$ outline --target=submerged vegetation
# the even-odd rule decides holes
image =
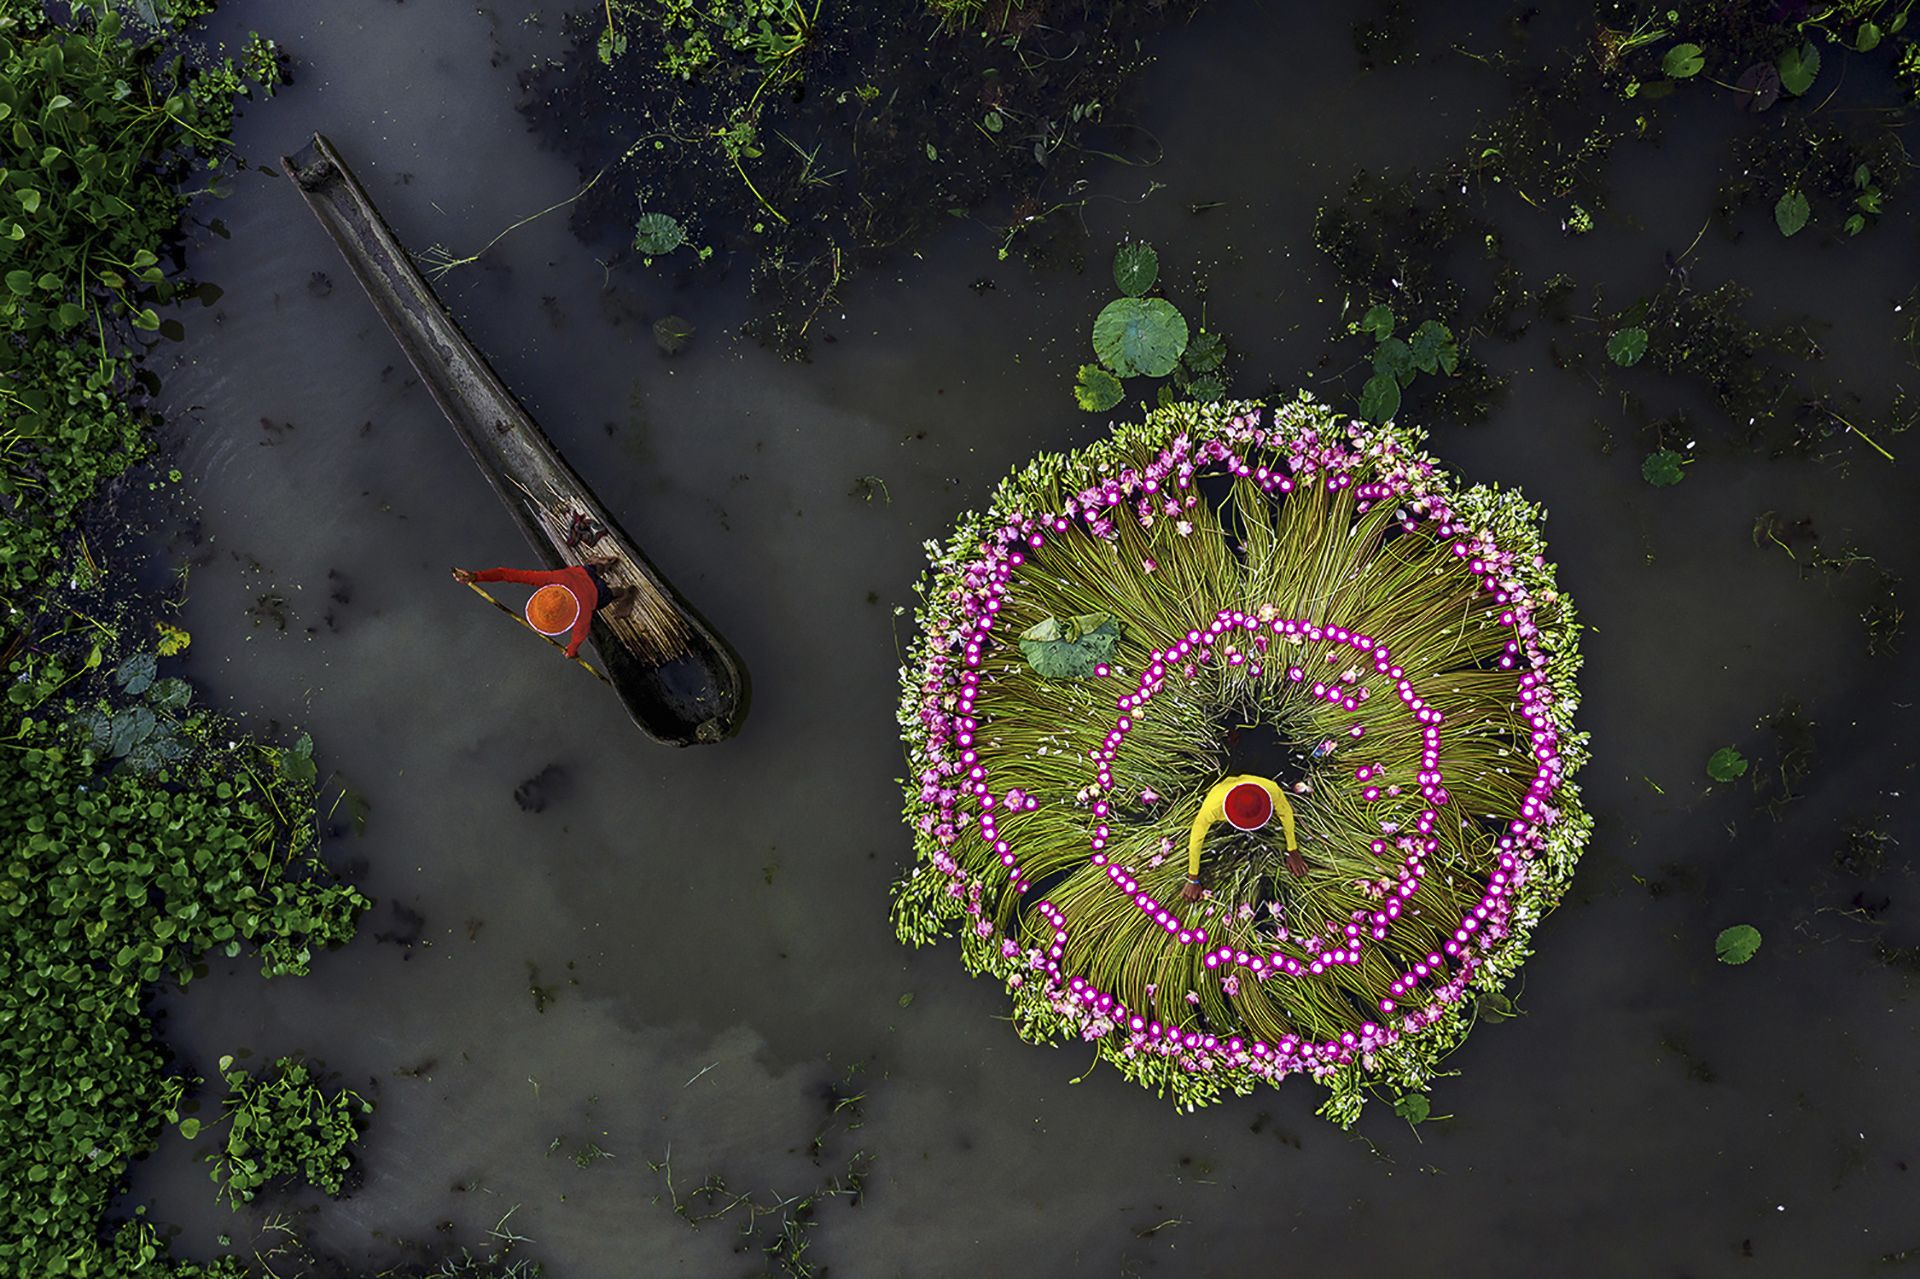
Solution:
[[[825,1112],[806,1149],[813,1165],[827,1166],[830,1153],[835,1167],[812,1190],[790,1195],[773,1192],[768,1203],[753,1194],[731,1190],[724,1175],[712,1172],[690,1189],[676,1185],[670,1148],[659,1161],[649,1161],[650,1170],[659,1175],[667,1204],[695,1230],[710,1222],[727,1221],[745,1242],[736,1251],[754,1247],[790,1279],[811,1279],[829,1272],[808,1256],[822,1207],[835,1199],[845,1199],[849,1207],[859,1207],[874,1157],[862,1147],[841,1158],[840,1150],[846,1139],[863,1126],[866,1091],[858,1082],[862,1067],[857,1063],[840,1079],[829,1082],[821,1089]]]
[[[713,7],[616,0],[583,16],[568,57],[528,78],[530,114],[551,125],[594,182],[575,208],[576,224],[595,238],[617,239],[659,267],[675,261],[654,232],[670,221],[691,242],[711,247],[715,267],[744,263],[753,281],[761,337],[789,355],[804,351],[815,321],[850,275],[874,256],[955,217],[988,223],[1002,232],[1002,256],[1051,216],[1085,201],[1082,161],[1092,155],[1152,155],[1152,141],[1109,115],[1115,96],[1146,62],[1145,37],[1189,14],[1196,0],[1094,7],[1039,0],[987,5],[975,0],[893,0],[852,11],[796,0],[735,0]]]
[[[1769,326],[1753,318],[1750,291],[1731,280],[1705,281],[1688,260],[1710,232],[1732,242],[1747,233],[1746,208],[1763,208],[1777,235],[1866,240],[1909,169],[1900,104],[1847,112],[1825,111],[1850,60],[1888,64],[1912,43],[1905,32],[1909,5],[1870,2],[1839,5],[1598,5],[1584,40],[1578,26],[1552,28],[1546,15],[1529,11],[1510,24],[1511,47],[1469,55],[1507,72],[1519,89],[1515,105],[1483,126],[1453,158],[1401,175],[1361,173],[1343,198],[1322,208],[1316,233],[1350,302],[1369,298],[1404,314],[1430,315],[1490,359],[1488,340],[1515,341],[1541,319],[1551,324],[1552,358],[1624,406],[1642,443],[1649,483],[1673,484],[1708,440],[1776,455],[1824,456],[1851,438],[1890,461],[1889,440],[1908,429],[1920,411],[1903,391],[1883,406],[1856,406],[1823,366],[1821,348],[1802,321]],[[1646,245],[1667,267],[1660,288],[1623,304],[1584,291],[1552,262],[1529,267],[1494,216],[1552,218],[1567,235],[1621,235],[1635,228],[1630,216],[1613,210],[1607,162],[1662,138],[1669,116],[1717,108],[1745,121],[1731,143],[1714,215],[1689,245]],[[1424,417],[1484,419],[1505,384],[1496,369],[1463,357],[1460,373],[1412,406]],[[1687,383],[1706,388],[1722,412],[1699,436],[1677,440],[1669,428]],[[1570,36],[1565,49],[1542,64],[1531,47],[1557,33]],[[1373,404],[1389,399],[1375,369]]]

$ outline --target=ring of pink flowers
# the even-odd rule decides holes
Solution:
[[[1224,945],[1203,960],[1208,970],[1243,968],[1257,978],[1318,976],[1334,966],[1360,963],[1366,932],[1376,941],[1384,940],[1402,912],[1401,902],[1418,890],[1423,856],[1436,852],[1439,842],[1431,833],[1438,818],[1435,809],[1449,802],[1439,761],[1443,714],[1420,697],[1383,642],[1346,628],[1310,620],[1274,618],[1266,622],[1244,611],[1221,609],[1205,629],[1191,628],[1182,639],[1149,654],[1135,691],[1116,699],[1117,719],[1094,757],[1099,787],[1111,790],[1111,767],[1137,714],[1153,699],[1176,669],[1196,680],[1195,665],[1209,661],[1216,642],[1240,630],[1256,636],[1265,628],[1277,637],[1344,644],[1372,662],[1376,672],[1396,682],[1396,691],[1408,711],[1424,726],[1421,764],[1417,777],[1422,797],[1433,804],[1414,819],[1423,841],[1402,863],[1405,873],[1392,901],[1371,916],[1359,911],[1346,921],[1325,920],[1314,933],[1335,936],[1343,929],[1346,939],[1337,949],[1304,962],[1279,952],[1266,957]],[[1205,926],[1185,921],[1141,887],[1130,869],[1112,863],[1103,850],[1111,832],[1104,819],[1111,814],[1110,800],[1101,797],[1093,805],[1094,824],[1089,839],[1090,860],[1148,918],[1182,946],[1208,944]],[[1341,683],[1314,682],[1313,695],[1353,711],[1368,695],[1364,686],[1343,693]],[[1257,677],[1261,666],[1223,641],[1228,665],[1250,664]],[[1291,664],[1286,672],[1291,682],[1305,682],[1305,668]],[[1366,782],[1379,770],[1365,764],[1356,770],[1356,780]],[[1369,849],[1376,856],[1386,855],[1386,841],[1375,839]],[[1382,797],[1378,786],[1363,792],[1370,802]],[[1357,740],[1364,732],[1357,722],[1348,733]],[[1012,851],[1002,854],[1003,865],[1014,862]],[[1384,1001],[1383,1012],[1392,1012],[1393,1001]]]
[[[1450,958],[1458,966],[1457,981],[1463,981],[1476,964],[1469,942],[1481,923],[1504,923],[1513,903],[1507,888],[1536,829],[1532,819],[1553,791],[1558,738],[1544,710],[1549,690],[1535,671],[1521,675],[1520,701],[1526,706],[1536,756],[1542,766],[1518,817],[1497,844],[1501,856],[1489,881],[1490,897],[1471,910],[1442,949],[1410,967],[1393,988],[1401,996],[1420,980],[1443,971]],[[1349,1060],[1361,1044],[1391,1042],[1400,1032],[1366,1023],[1358,1036],[1351,1031],[1321,1044],[1286,1036],[1278,1046],[1255,1042],[1252,1054],[1270,1069],[1316,1068]],[[1244,1043],[1236,1036],[1222,1044],[1215,1036],[1185,1032],[1131,1014],[1115,997],[1076,975],[1065,984],[1071,998],[1118,1018],[1135,1032],[1157,1040],[1165,1035],[1190,1050],[1199,1049],[1247,1065]],[[954,714],[945,718],[953,740],[963,748],[962,763],[970,768],[971,790],[981,806],[982,835],[1005,857],[1006,841],[996,840],[989,819],[995,800],[986,784],[986,770],[970,747],[977,724],[971,717],[977,684],[966,680],[956,695]],[[988,572],[986,613],[962,640],[967,668],[977,668],[1009,582],[1011,568],[995,569],[990,557],[974,567]],[[1003,548],[1022,539],[1035,550],[1044,544],[1044,529],[1065,533],[1076,520],[1058,514],[1009,522],[992,539]],[[1034,907],[1055,929],[1043,966],[1057,986],[1067,933],[1065,915],[1046,900]],[[1291,492],[1293,482],[1265,466],[1255,468],[1231,451],[1222,458],[1236,476],[1254,476],[1265,491]],[[1360,510],[1383,498],[1403,496],[1410,486],[1402,479],[1399,484],[1374,483],[1359,490]],[[1490,567],[1477,560],[1469,565],[1498,603],[1507,601]],[[1327,483],[1334,491],[1353,484],[1354,474],[1329,468]],[[1520,644],[1510,640],[1498,663],[1509,670],[1518,663]],[[1123,494],[1137,485],[1151,494],[1156,482],[1125,474]],[[1007,867],[1015,890],[1024,893],[1032,881],[1022,881],[1017,863]],[[1473,552],[1465,540],[1452,543],[1455,556],[1466,560]],[[1511,609],[1499,617],[1502,625],[1517,626],[1516,612]],[[1013,569],[1025,562],[1017,550],[1007,557]],[[1024,807],[1036,807],[1038,800],[1026,794]],[[1382,1012],[1393,1012],[1392,1001],[1382,1000]],[[1402,525],[1410,531],[1419,521],[1407,518]],[[1442,535],[1455,532],[1443,523]]]

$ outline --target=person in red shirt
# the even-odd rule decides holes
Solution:
[[[589,634],[595,609],[624,600],[627,588],[603,585],[590,569],[612,566],[613,559],[590,561],[589,566],[571,565],[558,570],[522,570],[500,567],[476,571],[455,567],[451,575],[464,584],[504,581],[537,587],[526,608],[527,623],[539,632],[552,637],[567,631],[566,657],[574,657]]]

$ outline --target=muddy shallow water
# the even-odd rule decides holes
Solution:
[[[554,1276],[759,1273],[726,1220],[693,1231],[660,1200],[665,1152],[682,1191],[714,1171],[764,1199],[812,1191],[858,1148],[874,1156],[863,1198],[823,1203],[810,1256],[842,1275],[1210,1273],[1307,1264],[1414,1274],[1476,1264],[1494,1274],[1849,1274],[1920,1243],[1914,975],[1875,962],[1871,938],[1912,946],[1913,653],[1867,658],[1861,578],[1813,579],[1749,535],[1756,514],[1811,515],[1835,547],[1848,534],[1893,573],[1920,581],[1912,464],[1844,445],[1817,463],[1715,453],[1674,490],[1646,486],[1618,408],[1548,360],[1545,332],[1474,347],[1513,387],[1486,425],[1428,424],[1434,449],[1466,479],[1518,485],[1549,509],[1552,551],[1588,625],[1582,718],[1595,754],[1581,780],[1599,828],[1569,900],[1541,931],[1514,1019],[1471,1035],[1418,1134],[1377,1105],[1351,1135],[1313,1118],[1318,1092],[1299,1085],[1185,1116],[1068,1051],[1021,1045],[996,988],[965,979],[951,946],[909,954],[887,926],[887,885],[910,853],[897,813],[896,667],[921,549],[1028,454],[1093,440],[1109,418],[1075,411],[1068,390],[1121,233],[1154,241],[1183,307],[1204,279],[1208,321],[1235,344],[1239,393],[1309,385],[1341,302],[1311,224],[1359,165],[1409,166],[1450,154],[1507,95],[1498,73],[1447,46],[1497,39],[1500,12],[1423,32],[1416,64],[1361,72],[1344,13],[1222,2],[1167,38],[1128,107],[1166,148],[1156,169],[1096,169],[1085,271],[995,261],[996,234],[962,223],[846,287],[809,364],[784,363],[737,337],[745,275],[604,267],[558,215],[531,224],[441,282],[441,296],[573,464],[752,669],[754,706],[736,741],[677,753],[649,743],[606,692],[450,582],[447,567],[524,561],[516,532],[295,193],[268,171],[243,172],[188,256],[192,273],[225,289],[162,370],[178,459],[202,512],[185,613],[195,683],[257,724],[299,724],[368,807],[365,831],[328,844],[378,906],[310,978],[266,984],[242,961],[158,999],[165,1040],[200,1075],[223,1053],[307,1053],[377,1100],[358,1190],[338,1202],[292,1197],[230,1215],[177,1135],[135,1170],[133,1193],[197,1257],[286,1210],[312,1245],[358,1270],[482,1239],[503,1213]],[[298,59],[296,82],[241,121],[239,149],[262,170],[318,127],[338,144],[406,243],[470,253],[514,220],[572,194],[581,179],[516,113],[516,76],[560,47],[559,9],[492,11],[436,0],[268,7],[233,2],[222,29],[264,28]],[[1759,212],[1739,244],[1709,232],[1692,262],[1697,279],[1740,278],[1766,313],[1814,312],[1834,368],[1876,395],[1915,370],[1887,362],[1917,254],[1911,210],[1897,203],[1859,244],[1782,243]],[[1618,152],[1612,216],[1580,241],[1520,205],[1494,207],[1519,254],[1622,296],[1652,289],[1707,215],[1732,113],[1672,111],[1666,141]],[[1765,762],[1755,721],[1792,697],[1818,726],[1809,793],[1774,822],[1745,793],[1707,787],[1704,758],[1729,741]],[[1859,886],[1830,869],[1843,819],[1886,814],[1898,839],[1877,926],[1845,917]],[[859,1062],[863,1126],[809,1157],[834,1084]],[[1742,969],[1713,962],[1713,935],[1737,921],[1760,926],[1767,945]],[[698,329],[685,354],[664,358],[648,325],[675,312]]]

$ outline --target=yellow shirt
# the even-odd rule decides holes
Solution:
[[[1290,853],[1296,851],[1294,817],[1289,802],[1280,786],[1270,779],[1254,775],[1237,775],[1224,778],[1209,789],[1191,827],[1189,843],[1188,879],[1198,880],[1202,847],[1211,827],[1225,819],[1225,801],[1229,792],[1241,784],[1256,784],[1267,792],[1282,822],[1286,849]]]

